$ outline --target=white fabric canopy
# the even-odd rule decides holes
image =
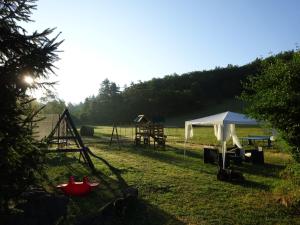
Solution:
[[[217,140],[221,142],[222,153],[223,161],[223,169],[225,165],[226,142],[231,138],[233,139],[233,144],[236,144],[239,148],[243,148],[242,147],[236,134],[235,129],[235,124],[244,125],[256,125],[258,124],[256,120],[247,117],[243,114],[231,112],[228,111],[223,113],[188,121],[185,121],[185,139],[186,141],[193,136],[193,125],[214,125],[214,132]]]

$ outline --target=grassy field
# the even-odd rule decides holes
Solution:
[[[89,175],[93,180],[97,180],[101,183],[100,188],[96,190],[90,195],[84,198],[70,198],[68,216],[60,223],[67,224],[73,224],[78,218],[96,214],[102,206],[114,198],[121,195],[121,190],[129,185],[137,187],[139,191],[140,204],[136,210],[124,224],[215,224],[300,224],[300,216],[294,212],[291,208],[287,208],[278,203],[278,197],[274,191],[276,187],[282,185],[283,180],[280,178],[279,174],[291,160],[288,154],[277,150],[273,148],[269,149],[265,148],[265,165],[261,166],[246,163],[234,169],[242,172],[246,179],[243,183],[220,182],[216,178],[217,169],[216,165],[204,164],[201,144],[215,144],[212,128],[196,128],[195,133],[195,138],[186,145],[187,155],[183,157],[183,129],[175,128],[167,129],[168,139],[166,149],[155,149],[151,147],[136,147],[129,142],[123,142],[121,149],[115,143],[109,147],[108,142],[112,127],[96,127],[96,138],[86,138],[85,141],[92,151],[104,160],[93,159],[97,169],[98,174],[92,174],[83,164],[78,162],[77,156],[73,154],[59,155],[53,155],[48,158],[47,165],[48,180],[43,184],[53,191],[53,186],[68,179],[71,174],[80,179],[85,175]],[[237,128],[238,135],[243,136],[250,134],[262,134],[265,132],[258,128]],[[120,135],[131,137],[130,128],[123,128]]]
[[[194,133],[194,137],[187,142],[191,144],[212,145],[217,145],[218,143],[214,135],[214,131],[212,126],[206,127],[193,127]],[[168,143],[184,143],[184,128],[178,127],[165,127],[165,135],[167,135],[167,139]],[[238,137],[244,137],[250,135],[270,135],[270,131],[266,129],[263,129],[259,127],[251,126],[250,127],[236,126],[236,132]],[[123,125],[118,126],[118,133],[121,139],[133,142],[135,129],[133,126]],[[108,142],[110,139],[112,131],[112,127],[108,126],[95,126],[95,136],[100,140]],[[258,142],[257,145],[267,145],[265,143]],[[91,140],[86,141],[95,141],[95,139]],[[275,149],[279,147],[275,145]],[[114,141],[116,138],[114,135]],[[231,144],[230,140],[228,144]]]

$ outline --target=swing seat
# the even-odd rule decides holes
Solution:
[[[66,195],[73,196],[82,196],[87,194],[93,190],[91,189],[93,189],[99,185],[99,183],[93,183],[89,182],[88,177],[84,177],[82,182],[75,182],[73,176],[71,176],[68,183],[60,184],[56,186],[59,189],[63,191]]]

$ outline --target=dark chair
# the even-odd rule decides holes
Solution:
[[[256,149],[252,150],[247,150],[246,153],[245,158],[245,162],[250,162],[254,164],[264,164],[264,152],[261,150]],[[249,154],[249,153],[251,153],[250,157]]]
[[[222,153],[219,153],[219,150],[215,148],[207,147],[205,147],[204,150],[204,155],[203,160],[204,158],[204,163],[209,163],[213,164],[216,163],[221,167],[223,167],[223,162]],[[230,165],[230,161],[232,160],[235,164],[239,164],[238,165],[242,163],[242,158],[240,155],[240,150],[233,149],[229,149],[228,153],[227,151],[226,153],[225,162],[225,166],[227,169]]]
[[[241,154],[241,149],[237,146],[235,145],[234,147],[230,148],[227,149],[227,151],[226,155],[229,159],[230,160],[234,162],[234,164],[239,165],[241,165],[243,160],[243,158]]]
[[[216,162],[218,162],[218,149],[212,148],[204,148],[204,163],[212,163],[212,164]]]
[[[255,164],[264,164],[264,152],[262,151],[256,150],[252,150],[251,157],[252,163]]]

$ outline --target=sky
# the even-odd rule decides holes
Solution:
[[[55,33],[61,32],[60,39],[65,39],[60,48],[63,52],[59,53],[61,59],[56,64],[56,76],[51,79],[57,81],[56,90],[59,98],[72,103],[82,102],[87,97],[97,94],[102,81],[107,78],[122,87],[133,82],[144,81],[175,73],[180,74],[193,71],[209,70],[218,66],[223,67],[229,64],[238,65],[243,65],[256,59],[288,50],[296,49],[300,42],[300,15],[299,11],[300,1],[296,0],[154,0],[83,0],[38,0],[37,5],[37,10],[33,11],[32,18],[35,22],[23,25],[30,31],[56,27]]]

